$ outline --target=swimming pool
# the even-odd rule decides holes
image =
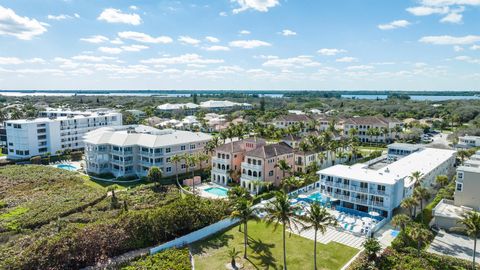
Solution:
[[[220,197],[227,197],[227,194],[228,190],[224,188],[216,187],[211,187],[204,190],[204,191]]]
[[[397,237],[399,233],[399,231],[397,230],[392,230],[391,233],[392,238],[393,237]]]
[[[319,193],[314,193],[310,195],[309,194],[308,199],[312,201],[316,201],[318,202],[322,201],[322,195]]]
[[[78,168],[70,164],[61,164],[54,166],[60,169],[68,170],[69,171],[76,171],[77,169]]]

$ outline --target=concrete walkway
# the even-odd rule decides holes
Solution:
[[[317,241],[323,244],[327,244],[332,241],[340,243],[354,248],[361,249],[364,242],[366,238],[363,236],[359,236],[352,234],[348,232],[338,230],[333,228],[329,226],[326,231],[326,233],[322,235],[319,231],[317,234]],[[302,231],[296,231],[295,229],[292,233],[299,235],[308,239],[314,240],[314,229]]]

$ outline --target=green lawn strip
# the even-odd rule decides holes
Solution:
[[[276,231],[273,231],[273,226],[267,227],[265,223],[250,221],[248,227],[249,236],[248,261],[239,258],[237,262],[243,265],[245,269],[282,269],[283,260],[282,235],[281,226],[278,227]],[[228,257],[228,250],[234,247],[242,252],[241,256],[243,256],[243,233],[238,231],[238,225],[224,233],[212,237],[206,240],[193,244],[192,248],[194,256],[196,269],[202,270],[213,269],[224,269],[226,263],[230,261]],[[289,269],[313,269],[313,241],[297,235],[292,234],[286,239],[287,251],[287,264]],[[339,269],[353,257],[359,250],[334,242],[327,244],[317,243],[317,263],[318,269]]]

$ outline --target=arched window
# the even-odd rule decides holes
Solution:
[[[222,154],[222,159],[225,159],[225,154]]]
[[[257,160],[253,159],[252,162],[253,160],[253,165],[257,165]]]
[[[226,165],[222,164],[222,170],[225,170],[225,166]]]
[[[261,165],[262,164],[261,160],[258,160],[258,165]]]
[[[227,153],[226,158],[227,159],[231,158],[230,157]]]
[[[226,170],[229,170],[230,168],[230,166],[228,165],[226,165]]]
[[[256,177],[257,177],[257,172],[255,171],[253,171],[253,176]]]
[[[243,170],[243,174],[246,174],[246,170],[244,168]]]
[[[222,182],[225,183],[225,178],[226,177],[222,176]]]
[[[250,170],[248,170],[248,175],[251,176],[252,176],[252,171]]]
[[[258,176],[261,177],[262,175],[262,173],[260,172],[258,172]]]

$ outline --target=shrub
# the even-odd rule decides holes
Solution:
[[[169,270],[173,269],[178,270],[190,270],[191,268],[190,259],[188,249],[178,249],[172,248],[153,255],[148,256],[137,261],[131,263],[127,266],[120,269],[125,270],[147,269],[151,270]]]
[[[70,154],[71,160],[76,161],[80,161],[82,158],[83,153],[80,151],[76,151],[74,152],[73,152]]]

